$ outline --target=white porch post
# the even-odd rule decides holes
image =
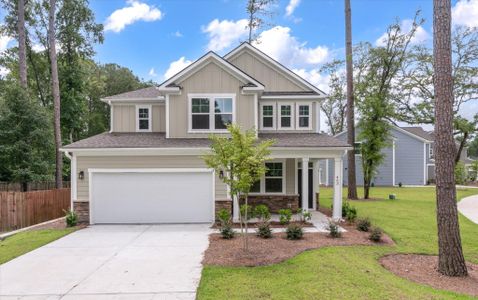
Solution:
[[[237,198],[238,197],[233,197],[233,222],[239,222],[239,212],[240,208],[239,206],[239,202]]]
[[[308,210],[308,184],[309,186],[308,177],[309,179],[308,175],[309,167],[308,169],[309,159],[308,157],[303,157],[302,160],[302,196],[301,194],[302,200],[302,209],[304,210]]]
[[[320,177],[319,170],[319,162],[321,162],[317,159],[313,161],[313,207],[312,207],[315,211],[317,208],[316,206],[317,202],[317,193],[319,190],[319,175]]]
[[[334,171],[334,186],[333,209],[333,219],[336,220],[340,220],[342,217],[342,194],[343,178],[342,174],[343,170],[343,158],[342,156],[338,158],[335,158]]]

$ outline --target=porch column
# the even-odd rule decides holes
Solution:
[[[303,157],[302,160],[302,196],[301,194],[302,202],[302,209],[304,210],[308,210],[308,184],[309,186],[308,177],[309,172],[308,174],[309,169],[308,166],[309,162],[309,158],[307,157]]]
[[[317,209],[316,204],[317,206],[317,194],[319,191],[319,176],[320,178],[319,169],[320,161],[316,159],[316,160],[313,161],[313,207],[311,207],[315,210]]]
[[[233,222],[239,222],[239,218],[240,214],[239,215],[240,209],[239,202],[237,198],[238,197],[232,197],[233,203]]]
[[[343,170],[343,157],[338,157],[340,158],[335,158],[334,171],[334,187],[333,210],[333,219],[337,221],[341,219],[342,217],[342,196],[343,178],[342,174]]]

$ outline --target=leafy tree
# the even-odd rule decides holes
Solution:
[[[458,184],[462,185],[466,184],[468,177],[467,171],[463,162],[460,161],[456,163],[454,172],[455,176],[455,183]]]
[[[478,158],[478,135],[475,135],[474,139],[469,143],[468,154],[470,157],[474,158]]]
[[[369,192],[372,180],[377,171],[378,167],[382,162],[384,157],[382,150],[389,145],[390,125],[389,121],[393,113],[393,92],[392,83],[406,58],[410,41],[414,35],[418,26],[424,21],[418,19],[418,12],[414,19],[411,30],[407,32],[403,32],[399,22],[393,24],[388,28],[386,37],[384,40],[384,46],[373,47],[369,44],[362,45],[359,53],[363,56],[359,58],[362,67],[358,79],[356,86],[356,91],[357,107],[360,114],[359,126],[361,130],[358,139],[362,141],[361,149],[362,155],[362,164],[364,175],[364,198],[369,199]]]
[[[478,130],[478,114],[476,114],[473,120],[469,120],[460,116],[456,116],[454,119],[454,135],[459,142],[459,146],[456,152],[455,157],[455,163],[460,162],[461,154],[469,139],[469,138],[474,136]]]
[[[335,135],[345,130],[346,106],[347,102],[346,95],[346,85],[345,74],[342,69],[344,62],[340,60],[335,60],[325,64],[321,69],[322,73],[328,74],[329,78],[329,88],[328,97],[320,102],[320,106],[325,115],[326,119],[325,121],[331,134]]]
[[[472,181],[476,181],[478,178],[478,161],[473,161],[471,165],[471,171],[470,178]]]
[[[51,119],[43,107],[41,107],[37,101],[31,99],[25,89],[21,88],[15,83],[10,82],[5,87],[3,98],[4,101],[0,101],[0,180],[5,181],[12,181],[24,183],[36,180],[51,180],[53,171],[53,157],[51,125],[50,126]]]
[[[257,36],[254,32],[262,28],[267,24],[265,18],[267,17],[269,18],[273,16],[273,11],[272,13],[271,8],[278,0],[247,0],[247,5],[246,9],[248,16],[248,21],[247,28],[249,32],[248,35],[248,42],[251,43],[254,41],[257,41]]]
[[[215,135],[210,135],[211,145],[211,154],[205,155],[204,160],[208,167],[213,168],[217,174],[223,174],[221,180],[229,186],[231,196],[234,202],[234,208],[237,210],[239,199],[244,199],[246,208],[248,207],[248,195],[251,188],[255,182],[259,180],[266,170],[264,162],[266,161],[270,153],[269,147],[274,143],[271,140],[258,142],[255,130],[252,129],[242,132],[240,126],[232,124],[227,127],[231,137]],[[247,222],[248,218],[248,209],[245,210],[243,218],[245,221],[245,231],[243,231],[244,250],[248,250],[248,242],[247,238],[248,230]],[[241,232],[242,230],[242,220],[241,222]]]
[[[453,135],[453,109],[454,95],[453,70],[451,58],[452,54],[451,31],[451,0],[434,0],[434,21],[433,25],[434,39],[434,53],[433,57],[434,75],[435,125],[435,154],[436,176],[437,213],[438,243],[439,254],[438,259],[438,271],[447,276],[464,276],[468,274],[461,243],[457,210],[455,178],[454,174],[455,162],[451,159],[456,153],[456,147]]]

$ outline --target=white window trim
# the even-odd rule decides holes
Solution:
[[[277,119],[278,129],[281,130],[295,130],[295,106],[293,102],[287,102],[281,103],[283,102],[278,102],[277,105],[277,114],[278,118]],[[291,118],[290,127],[283,127],[281,123],[282,114],[281,110],[282,106],[289,106],[291,107],[291,111],[290,118]]]
[[[272,160],[266,161],[266,163],[282,163],[282,191],[280,192],[266,192],[265,189],[265,178],[266,180],[265,174],[261,177],[260,182],[260,192],[252,192],[248,194],[251,195],[282,195],[286,194],[286,170],[287,172],[286,165],[286,160],[284,159],[276,159]]]
[[[260,105],[260,121],[259,119],[260,125],[260,130],[265,130],[263,131],[272,130],[276,130],[277,126],[276,127],[277,119],[277,103],[268,101],[269,102],[261,102]],[[273,126],[271,127],[264,127],[263,124],[263,107],[265,106],[272,106],[273,108],[273,112],[272,116],[273,122],[272,120]]]
[[[308,102],[296,102],[296,110],[295,108],[296,114],[296,130],[311,130],[312,128],[312,121],[313,123],[312,116],[312,103]],[[299,112],[300,114],[299,106],[308,106],[309,108],[309,114],[308,119],[309,117],[308,127],[300,127],[299,124]]]
[[[135,117],[136,121],[136,132],[152,132],[152,105],[136,105],[136,113]],[[146,109],[144,108],[148,109],[148,129],[140,129],[139,126],[140,121],[139,116],[139,109]]]
[[[211,129],[214,125],[214,118],[215,114],[214,109],[214,102],[216,98],[232,98],[232,123],[236,123],[236,94],[226,94],[208,93],[203,94],[188,94],[188,133],[228,133],[227,129]],[[192,98],[209,98],[210,102],[209,109],[210,109],[209,114],[210,129],[192,129]]]

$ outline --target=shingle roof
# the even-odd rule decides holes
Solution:
[[[405,130],[410,133],[427,140],[431,141],[435,140],[433,138],[433,134],[431,134],[423,129],[422,127],[416,126],[414,127],[399,127],[404,130]]]
[[[106,100],[111,99],[137,99],[144,98],[148,99],[155,98],[161,96],[159,90],[154,86],[150,87],[144,88],[137,90],[123,93],[106,97],[102,98]]]
[[[206,138],[166,138],[164,133],[110,133],[106,132],[76,142],[62,147],[66,149],[105,148],[189,148],[208,147],[210,144],[210,140]],[[265,134],[259,134],[259,140],[274,139],[276,142],[273,147],[348,147],[349,145],[331,136],[325,134],[309,133],[269,133]]]
[[[286,95],[284,96],[291,95],[319,95],[317,92],[313,91],[265,91],[264,93],[263,91],[263,96],[279,96]]]

